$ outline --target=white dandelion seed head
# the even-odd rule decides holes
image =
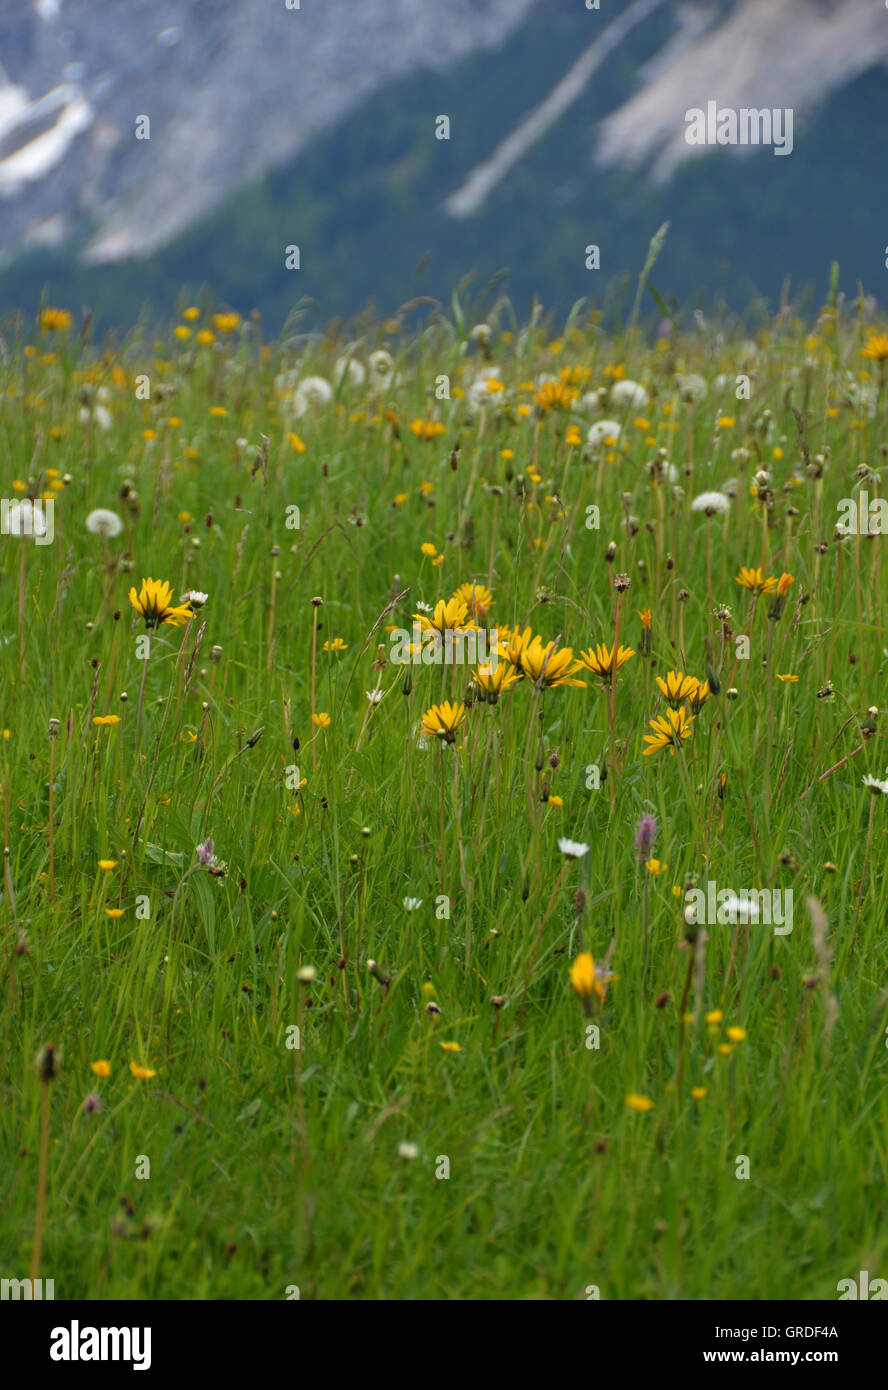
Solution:
[[[726,914],[731,924],[738,925],[748,925],[759,920],[760,911],[758,901],[744,893],[739,894],[729,893],[720,903],[719,911]]]
[[[345,355],[338,358],[334,366],[333,378],[337,386],[344,384],[350,387],[358,388],[362,386],[366,378],[366,370],[363,364],[356,358]]]
[[[676,389],[683,400],[688,403],[697,404],[707,396],[708,388],[705,378],[695,373],[677,374],[675,378]]]
[[[621,407],[638,409],[647,406],[649,399],[648,394],[644,387],[633,381],[625,379],[613,384],[610,391],[610,400],[613,405]]]
[[[593,447],[599,447],[603,445],[610,439],[615,441],[619,439],[621,432],[621,427],[617,422],[610,420],[603,420],[595,423],[590,428],[587,435],[587,443]]]
[[[10,504],[6,516],[5,533],[11,536],[27,536],[40,537],[47,533],[47,518],[45,512],[45,504],[32,502],[29,498]]]
[[[114,512],[108,509],[98,508],[90,512],[85,519],[85,526],[90,533],[106,538],[114,537],[120,533],[123,527],[123,523],[120,517]]]
[[[321,408],[329,403],[333,397],[333,389],[329,381],[319,376],[309,376],[300,381],[290,401],[290,412],[296,418],[301,418],[313,407]]]
[[[693,499],[691,505],[691,511],[710,516],[727,513],[730,508],[730,498],[722,492],[714,491],[708,491],[700,494]]]
[[[394,362],[390,353],[385,349],[378,349],[368,355],[368,368],[374,383],[377,387],[389,384],[393,375]]]

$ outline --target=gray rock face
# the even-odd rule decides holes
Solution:
[[[0,247],[57,242],[84,217],[96,228],[87,255],[98,262],[147,253],[167,242],[232,189],[293,156],[315,134],[342,118],[356,103],[383,84],[418,71],[443,69],[475,50],[496,47],[522,22],[535,0],[302,0],[298,9],[288,9],[286,0],[0,0]],[[150,139],[136,139],[136,120],[143,115],[150,119]]]
[[[532,11],[542,14],[558,0],[0,0],[0,252],[61,242],[72,230],[91,229],[84,258],[96,264],[157,251],[234,190],[296,155],[312,137],[340,121],[376,88],[423,71],[442,71],[475,51],[491,52],[490,102],[496,102],[496,50]],[[583,90],[637,16],[667,10],[674,22],[671,36],[638,74],[636,86],[598,128],[594,157],[604,166],[651,166],[654,180],[664,182],[685,159],[704,152],[685,141],[685,111],[713,99],[722,107],[783,107],[802,113],[878,62],[888,62],[888,14],[880,0],[605,0],[589,21],[589,46],[549,96],[441,202],[454,218],[474,213]],[[136,136],[138,118],[150,121],[150,139]]]

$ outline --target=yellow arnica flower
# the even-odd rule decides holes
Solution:
[[[439,738],[448,743],[454,743],[456,731],[464,719],[466,711],[463,703],[457,704],[446,701],[439,705],[435,704],[423,714],[421,726],[423,734],[430,738]]]
[[[444,1051],[452,1053],[457,1053],[462,1050],[460,1045],[454,1041],[445,1041],[440,1043],[440,1046]]]
[[[874,361],[882,361],[888,359],[888,333],[871,333],[866,345],[861,350],[862,355]]]
[[[212,320],[213,325],[218,332],[223,333],[230,333],[235,331],[241,325],[241,316],[236,312],[230,312],[226,313],[217,313],[213,315]]]
[[[695,688],[689,698],[689,704],[694,713],[698,713],[702,706],[711,696],[708,680],[703,682],[697,680],[695,684]]]
[[[630,1093],[626,1098],[626,1103],[629,1108],[639,1113],[648,1113],[654,1106],[654,1102],[649,1098],[640,1094]]]
[[[111,1066],[109,1061],[105,1060],[98,1060],[91,1063],[91,1069],[96,1076],[102,1078],[108,1078],[111,1074]]]
[[[582,668],[580,662],[575,660],[572,649],[568,647],[558,649],[553,641],[545,645],[541,638],[537,636],[523,648],[521,655],[521,668],[526,676],[539,688],[552,688],[564,685],[579,687],[585,687],[586,682],[575,678],[575,673]]]
[[[571,983],[578,996],[587,1004],[595,997],[604,1000],[606,996],[606,981],[614,977],[604,971],[602,967],[597,967],[591,953],[583,952],[577,956],[569,970]]]
[[[723,1012],[719,1009],[711,1011],[705,1015],[705,1022],[710,1025],[717,1025],[721,1023],[723,1019]]]
[[[789,589],[794,582],[794,576],[787,572],[783,572],[778,580],[776,589],[778,596],[785,597]]]
[[[417,613],[412,616],[423,632],[433,630],[442,634],[448,630],[455,630],[469,626],[468,611],[465,603],[462,599],[455,597],[448,600],[439,600],[436,604],[432,616]]]
[[[120,717],[116,715],[107,715],[103,716],[94,716],[92,722],[94,726],[113,726],[120,723]]]
[[[120,908],[105,908],[106,915],[111,919],[116,920],[120,918],[124,915],[124,910]]]
[[[776,589],[778,582],[775,577],[764,578],[761,568],[751,568],[741,566],[741,572],[736,578],[736,582],[748,590],[757,594],[770,594]]]
[[[40,320],[41,328],[50,331],[66,331],[72,324],[72,315],[69,310],[50,307],[46,307],[41,311]]]
[[[417,438],[428,441],[433,439],[445,432],[445,425],[439,421],[417,418],[410,423],[409,428]]]
[[[577,389],[569,386],[561,381],[548,381],[541,385],[534,398],[535,404],[542,410],[547,411],[558,408],[564,409],[569,407],[577,400],[579,393]]]
[[[157,1074],[155,1070],[141,1066],[134,1061],[130,1061],[130,1068],[131,1074],[137,1079],[149,1079]]]
[[[738,1026],[733,1026],[726,1029],[726,1033],[728,1038],[735,1042],[744,1041],[747,1035],[746,1030]]]
[[[668,709],[665,716],[649,721],[653,734],[643,736],[649,746],[643,750],[645,757],[668,747],[672,756],[676,746],[680,746],[681,741],[690,737],[694,720],[688,716],[683,706],[678,710]]]
[[[672,708],[677,708],[683,703],[691,698],[699,684],[697,678],[673,670],[668,673],[665,680],[660,676],[656,676],[656,684]]]
[[[522,672],[506,661],[499,659],[495,669],[490,665],[478,666],[473,673],[472,682],[494,702],[503,692],[522,679]]]
[[[118,861],[110,859],[100,859],[98,862],[98,867],[104,871],[109,871],[116,867]]]
[[[692,1087],[691,1096],[696,1100],[704,1099],[707,1094],[707,1088],[700,1086]]]
[[[786,673],[782,674],[778,672],[776,678],[783,683],[798,683],[799,679],[798,675]]]
[[[135,587],[130,588],[129,598],[131,605],[145,620],[146,627],[150,629],[163,624],[179,625],[189,620],[194,615],[189,604],[176,606],[172,604],[172,587],[165,581],[158,581],[149,577],[141,580],[141,588],[138,593]]]
[[[493,595],[487,587],[470,581],[459,586],[453,595],[453,599],[463,602],[471,616],[480,623],[484,622],[493,603]]]
[[[499,636],[505,641],[504,654],[507,661],[521,670],[521,658],[526,647],[532,642],[532,630],[528,627],[521,630],[516,627],[515,629],[498,628]]]
[[[616,644],[609,649],[599,642],[594,649],[590,647],[587,651],[580,651],[579,656],[580,662],[595,675],[607,680],[611,679],[613,673],[615,657],[617,671],[634,656],[635,650],[621,645],[617,651]]]

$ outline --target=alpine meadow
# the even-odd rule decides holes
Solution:
[[[888,1270],[884,1191],[888,1167],[888,748],[888,621],[884,559],[888,326],[872,298],[839,295],[837,266],[818,313],[674,319],[648,280],[663,230],[640,277],[634,310],[615,326],[582,301],[565,317],[518,313],[497,290],[309,331],[297,309],[279,332],[205,293],[184,294],[169,325],[101,335],[61,297],[2,324],[0,431],[4,497],[0,557],[0,796],[2,800],[2,1273],[53,1279],[56,1300],[835,1300],[841,1283]]]

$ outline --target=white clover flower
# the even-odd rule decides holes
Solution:
[[[581,858],[589,851],[589,845],[579,842],[577,842],[565,837],[560,837],[558,841],[558,847],[560,851],[565,857],[572,858]]]
[[[647,391],[640,384],[630,380],[624,379],[613,384],[610,391],[610,401],[615,406],[639,409],[644,407],[648,404],[649,398]]]
[[[587,435],[587,442],[593,447],[598,447],[610,441],[615,443],[620,438],[621,428],[619,424],[611,420],[596,421],[590,428]]]
[[[340,356],[334,365],[333,377],[337,386],[344,384],[350,387],[359,388],[363,385],[366,378],[366,370],[364,366],[356,357]]]
[[[98,508],[90,512],[85,519],[85,526],[90,533],[99,535],[103,538],[109,538],[117,535],[121,532],[123,525],[121,518],[114,512],[108,509]]]
[[[691,507],[692,512],[703,513],[709,517],[728,512],[730,508],[730,500],[724,493],[716,491],[708,491],[700,494],[692,500]]]

